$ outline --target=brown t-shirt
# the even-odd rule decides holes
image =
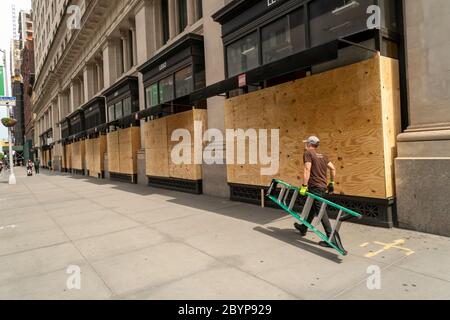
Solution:
[[[309,188],[316,187],[326,189],[328,184],[328,176],[327,178],[329,160],[327,156],[319,153],[313,150],[309,151],[309,150],[304,153],[304,163],[311,163],[312,165],[311,170],[311,174],[308,186]]]

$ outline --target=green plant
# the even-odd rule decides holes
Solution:
[[[1,122],[5,127],[9,128],[13,127],[17,124],[17,120],[16,119],[8,118],[4,118],[0,120],[2,121]]]

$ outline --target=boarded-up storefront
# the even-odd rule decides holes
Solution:
[[[233,98],[226,101],[225,110],[225,121],[227,129],[280,129],[280,164],[279,173],[274,176],[261,176],[261,165],[228,165],[228,182],[233,185],[268,186],[273,178],[278,178],[295,185],[302,183],[304,145],[301,141],[309,136],[316,135],[322,139],[321,150],[328,155],[337,168],[338,175],[336,189],[337,194],[366,198],[387,199],[395,196],[393,171],[396,152],[396,136],[400,131],[400,110],[398,64],[396,60],[377,55],[372,59],[266,89],[250,94]]]
[[[205,129],[207,122],[207,114],[206,110],[193,110],[146,122],[144,126],[146,159],[146,173],[149,179],[149,184],[153,186],[197,193],[201,193],[202,168],[201,164],[195,164],[192,159],[192,164],[176,164],[172,161],[171,156],[174,147],[180,143],[179,141],[171,141],[172,134],[175,130],[182,129],[187,130],[192,138],[190,144],[186,146],[191,149],[191,155],[194,155],[194,125],[195,121],[201,121]]]
[[[106,152],[107,146],[106,135],[100,135],[96,138],[86,139],[86,169],[89,176],[97,178],[103,178],[105,170],[104,169],[104,156]]]
[[[140,127],[130,127],[125,129],[117,129],[119,130],[107,134],[108,162],[108,168],[110,176],[113,179],[126,181],[136,183],[137,181],[137,153],[140,147]]]
[[[71,156],[72,164],[72,172],[76,174],[84,174],[84,171],[86,167],[86,162],[85,158],[86,148],[85,140],[79,140],[81,141],[77,141],[72,144],[72,158]]]

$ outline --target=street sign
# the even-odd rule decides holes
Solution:
[[[240,88],[244,88],[243,87],[247,86],[247,81],[246,74],[242,74],[238,76],[239,89]]]
[[[0,97],[0,106],[13,107],[17,106],[16,105],[16,97]]]

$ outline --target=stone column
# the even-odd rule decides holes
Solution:
[[[115,38],[109,38],[103,48],[103,62],[104,84],[104,88],[109,88],[116,81],[119,76],[118,63],[119,58],[117,54],[118,40]]]
[[[448,198],[450,191],[450,90],[450,38],[442,35],[443,30],[450,30],[450,1],[440,1],[418,0],[416,1],[404,1],[405,9],[405,21],[407,48],[409,111],[410,125],[408,129],[398,137],[398,148],[399,156],[396,163],[397,210],[399,226],[410,229],[446,236],[450,236],[450,216],[449,212],[450,202]]]
[[[104,90],[104,78],[103,65],[103,61],[101,57],[95,60],[95,62],[97,70],[97,75],[98,91],[101,91],[103,88]]]
[[[176,0],[168,0],[169,21],[169,23],[170,39],[171,39],[175,38],[179,32],[178,29],[178,22],[177,7]]]
[[[196,22],[197,21],[196,12],[196,0],[186,0],[187,2],[187,12],[188,22],[188,26],[190,26]]]
[[[155,0],[154,2],[148,1],[142,1],[135,14],[136,36],[136,54],[137,64],[140,65],[144,63],[153,56],[154,52],[161,46],[162,40],[160,33],[161,13],[160,0]],[[156,11],[160,14],[155,14]]]
[[[128,44],[129,38],[128,29],[121,29],[120,32],[120,36],[121,36],[120,40],[122,44],[122,53],[121,51],[122,57],[122,61],[123,65],[122,66],[124,73],[125,73],[131,68],[130,59],[129,42]]]
[[[79,86],[77,82],[78,81],[77,79],[73,79],[70,85],[70,103],[69,114],[70,114],[75,111],[78,107],[80,102],[79,101],[80,94],[79,91]]]
[[[135,66],[137,62],[137,51],[136,32],[136,25],[134,20],[132,21],[130,21],[131,27],[130,26],[131,36],[131,40],[130,38],[132,49],[132,53],[130,57],[131,67]]]
[[[205,13],[205,17],[204,26],[206,79],[207,85],[211,85],[225,79],[223,49],[223,44],[221,34],[221,29],[220,25],[212,20],[211,15],[225,5],[225,1],[205,1],[204,7]],[[226,198],[229,198],[230,192],[227,180],[227,170],[224,158],[224,164],[208,165],[203,165],[203,188],[205,194]],[[214,97],[207,100],[208,108],[208,127],[225,131],[224,114],[224,97]],[[225,141],[216,141],[215,144],[219,147],[223,147],[224,157],[226,153],[225,146]]]
[[[95,68],[95,64],[91,63],[87,63],[83,71],[83,79],[84,89],[83,87],[85,100],[86,102],[88,101],[93,97],[96,92],[96,88],[95,82],[97,81],[96,76]]]

